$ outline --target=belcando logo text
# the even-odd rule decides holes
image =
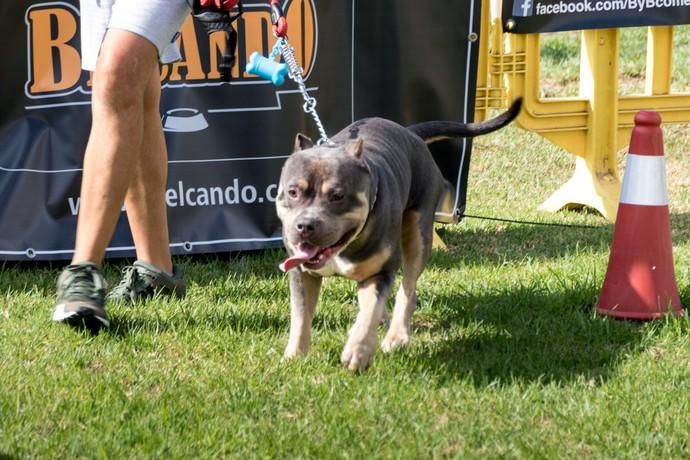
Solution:
[[[28,69],[25,90],[26,96],[31,99],[52,98],[79,92],[90,93],[89,73],[82,70],[79,35],[79,11],[77,7],[65,2],[49,2],[31,5],[26,12]],[[223,33],[206,34],[190,16],[181,29],[177,42],[183,57],[181,61],[161,67],[161,82],[169,87],[180,86],[201,86],[219,84],[220,74],[218,68],[224,43]],[[243,72],[250,53],[256,51],[268,56],[276,42],[272,34],[269,1],[260,1],[255,3],[244,3],[244,15],[234,24],[238,33],[237,62],[232,71],[233,81],[256,81],[259,77]],[[304,69],[307,77],[312,67],[316,52],[316,21],[313,0],[290,0],[283,6],[290,28],[290,43],[294,49],[297,61]]]

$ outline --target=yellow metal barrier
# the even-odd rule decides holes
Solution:
[[[619,29],[587,30],[581,32],[581,55],[579,95],[575,97],[544,98],[540,96],[540,34],[517,35],[502,33],[500,14],[500,0],[483,0],[475,118],[479,120],[485,119],[489,108],[507,107],[508,102],[519,96],[524,97],[524,109],[516,121],[520,126],[543,136],[576,156],[574,175],[542,204],[541,208],[552,212],[565,208],[588,206],[597,210],[610,221],[615,221],[621,182],[617,169],[617,152],[628,144],[635,114],[640,110],[654,110],[660,113],[664,123],[690,122],[690,93],[671,93],[671,76],[673,27],[648,27],[645,93],[622,96],[618,94]]]

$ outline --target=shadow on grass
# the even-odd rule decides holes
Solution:
[[[109,309],[110,328],[100,332],[120,340],[137,335],[151,335],[169,333],[181,336],[210,332],[221,334],[264,334],[287,335],[289,324],[289,300],[286,296],[284,305],[268,309],[260,308],[252,309],[244,307],[237,309],[232,306],[221,306],[206,310],[198,309],[192,312],[182,309],[174,315],[167,313],[169,309],[164,313],[151,312],[143,313],[131,310]],[[319,309],[313,321],[313,329],[321,331],[342,331],[344,336],[354,319],[354,309],[343,308],[334,310]]]
[[[458,261],[468,264],[499,264],[506,261],[523,260],[528,257],[537,260],[561,258],[577,251],[595,251],[608,252],[612,236],[613,227],[606,223],[599,227],[586,228],[578,227],[566,227],[551,225],[537,225],[506,223],[497,227],[466,229],[462,223],[455,225],[437,226],[437,232],[449,249],[435,252],[431,262],[435,266],[446,268],[457,266]]]
[[[110,327],[101,332],[119,339],[123,339],[138,334],[156,334],[170,332],[184,334],[204,330],[237,333],[263,333],[268,332],[278,334],[287,333],[289,324],[289,299],[285,298],[284,310],[265,310],[260,308],[250,311],[246,309],[237,311],[232,308],[189,313],[182,310],[176,315],[165,317],[161,315],[142,314],[135,311],[118,311],[109,313]],[[343,308],[337,311],[317,309],[317,314],[313,321],[313,331],[342,331],[344,338],[354,318],[354,310]]]
[[[562,384],[576,380],[599,383],[608,379],[620,361],[630,354],[644,348],[644,338],[650,334],[650,328],[663,327],[666,321],[677,321],[672,318],[648,322],[620,321],[594,314],[593,303],[596,293],[591,286],[575,287],[554,293],[540,292],[529,287],[477,296],[451,297],[435,297],[432,309],[420,309],[416,335],[428,331],[432,346],[413,349],[407,363],[425,376],[432,375],[440,385],[449,380],[470,378],[475,385],[484,387],[491,384],[520,382],[525,383]],[[690,301],[686,294],[682,300],[687,306]],[[432,321],[424,321],[424,317],[430,317]]]
[[[209,330],[221,332],[231,332],[240,334],[244,332],[264,332],[271,331],[278,332],[287,330],[287,323],[286,316],[260,309],[251,312],[245,311],[238,312],[231,309],[215,309],[206,311],[189,313],[182,310],[177,314],[165,317],[161,315],[153,316],[149,314],[143,315],[133,311],[127,311],[110,314],[110,328],[104,332],[114,337],[122,339],[137,334],[154,334],[170,332],[183,334],[201,330]]]

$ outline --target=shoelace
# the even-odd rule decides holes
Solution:
[[[67,269],[72,273],[72,277],[64,288],[63,297],[67,298],[76,297],[83,297],[101,301],[106,288],[104,281],[92,266],[79,266]]]
[[[135,266],[131,265],[122,269],[123,277],[118,285],[113,289],[113,293],[117,293],[118,295],[127,296],[131,298],[135,298],[138,295],[148,291],[150,287],[146,280],[142,279],[138,271]]]

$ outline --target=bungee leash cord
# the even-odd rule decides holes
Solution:
[[[320,137],[317,142],[317,146],[325,143],[332,144],[326,133],[322,122],[316,110],[317,101],[315,97],[309,95],[303,77],[304,70],[297,62],[294,56],[294,50],[288,42],[286,37],[278,37],[276,44],[271,55],[271,59],[275,59],[279,51],[287,65],[289,78],[293,80],[297,85],[305,102],[302,107],[304,112],[311,115],[319,132]]]

